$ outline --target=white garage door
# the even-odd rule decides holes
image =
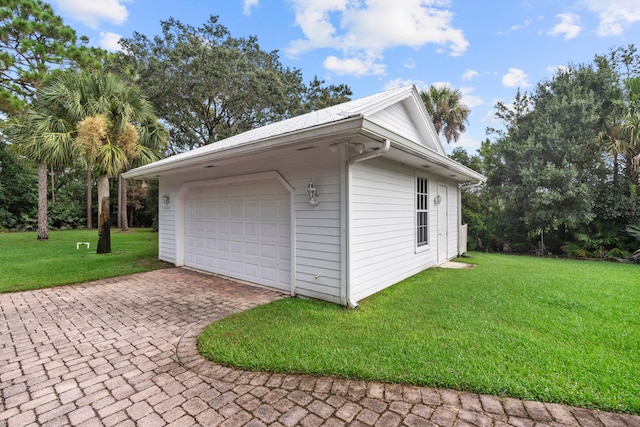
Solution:
[[[191,189],[185,200],[185,265],[191,267],[288,291],[291,283],[291,249],[290,194],[277,180],[254,182],[231,183]]]

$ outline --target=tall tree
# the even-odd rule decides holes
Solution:
[[[431,85],[427,90],[421,92],[422,99],[438,134],[442,133],[448,143],[457,142],[461,134],[466,130],[466,126],[470,110],[466,105],[462,103],[462,93],[457,89],[453,89],[443,85]]]
[[[167,136],[166,132],[154,116],[152,107],[135,86],[128,85],[115,75],[103,72],[84,71],[60,73],[44,84],[38,94],[38,100],[25,118],[13,127],[13,134],[20,138],[22,145],[36,144],[43,154],[43,160],[66,165],[80,157],[98,171],[98,189],[99,235],[97,253],[110,253],[110,214],[109,179],[118,175],[125,167],[136,162],[143,164],[157,159]]]
[[[31,217],[37,208],[36,199],[36,190],[37,175],[29,168],[23,167],[7,149],[7,145],[4,141],[0,140],[0,229],[13,229],[20,226],[25,217]]]
[[[50,5],[39,0],[3,0],[0,7],[0,111],[11,117],[20,114],[33,102],[38,88],[50,69],[72,66],[99,66],[98,58],[103,55],[101,50],[80,45],[73,29],[65,25],[60,17],[55,15]],[[38,239],[48,239],[47,212],[47,166],[38,156],[38,152],[34,152],[32,158],[38,165]],[[88,42],[84,36],[80,41]]]
[[[135,79],[170,129],[169,153],[173,154],[215,142],[241,132],[308,111],[341,102],[351,95],[350,89],[344,85],[326,87],[316,78],[308,89],[304,84],[301,71],[282,66],[277,51],[268,52],[261,49],[256,37],[234,38],[216,16],[212,16],[200,27],[189,26],[173,18],[161,22],[162,34],[151,39],[139,33],[134,33],[132,38],[121,40],[124,52],[110,58],[107,65],[109,69]]]
[[[292,115],[296,115],[318,110],[349,101],[352,94],[350,87],[344,84],[324,86],[325,81],[315,76],[305,88],[302,94],[301,104],[298,111],[292,111]]]
[[[551,80],[540,82],[531,97],[530,105],[523,109],[521,96],[514,106],[498,105],[499,116],[506,118],[507,128],[485,153],[494,167],[488,170],[489,178],[488,185],[502,194],[505,218],[502,228],[508,230],[505,236],[518,244],[515,249],[530,250],[531,239],[545,232],[545,240],[555,251],[563,244],[569,232],[578,230],[590,224],[596,219],[599,199],[608,182],[603,143],[599,135],[603,102],[613,86],[609,70],[588,66],[571,66],[559,71]]]

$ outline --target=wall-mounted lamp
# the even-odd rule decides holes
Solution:
[[[316,192],[316,188],[312,181],[310,180],[307,186],[307,191],[309,198],[309,202],[314,208],[318,206],[319,204],[319,200]]]
[[[440,204],[442,200],[441,194],[440,196],[438,193],[438,196],[437,194],[435,198],[434,196],[434,205],[436,205],[436,206]]]
[[[170,206],[170,196],[168,195],[163,195],[161,199],[162,201],[162,206],[166,209],[168,209]]]

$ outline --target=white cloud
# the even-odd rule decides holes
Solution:
[[[340,75],[352,75],[358,77],[366,75],[381,75],[385,73],[386,66],[376,62],[375,58],[339,58],[334,55],[327,57],[323,64],[326,69]]]
[[[555,65],[551,66],[547,66],[546,68],[547,74],[553,76],[559,73],[567,72],[570,69],[566,66],[562,65]]]
[[[387,82],[384,87],[384,90],[388,90],[402,87],[411,85],[415,85],[419,91],[424,91],[428,89],[429,85],[425,82],[421,80],[396,78]]]
[[[246,15],[250,15],[251,13],[251,9],[257,7],[259,4],[259,0],[244,0],[243,10],[243,14]]]
[[[434,87],[441,88],[449,88],[449,89],[453,88],[453,87],[450,82],[444,81],[437,81],[430,84],[434,86]]]
[[[462,80],[470,80],[479,75],[479,74],[476,70],[467,69],[462,76]]]
[[[471,109],[484,104],[484,100],[480,97],[473,94],[475,89],[471,87],[460,87],[460,91],[462,94],[461,102]]]
[[[597,13],[600,19],[599,26],[596,33],[601,36],[615,36],[620,35],[624,32],[625,28],[634,23],[640,21],[640,3],[636,0],[582,0],[582,3],[592,12]]]
[[[409,58],[402,64],[404,68],[411,69],[415,69],[416,65],[416,62],[414,58]]]
[[[508,87],[527,87],[531,85],[528,81],[528,77],[523,70],[516,68],[509,68],[509,72],[502,77],[502,82],[503,86]]]
[[[418,49],[428,44],[446,47],[452,56],[462,55],[469,45],[462,30],[452,26],[453,13],[446,9],[449,5],[449,0],[398,0],[391,2],[383,0],[295,0],[289,0],[293,5],[297,24],[304,34],[304,38],[292,41],[287,50],[287,55],[296,56],[317,49],[326,48],[342,51],[343,61],[352,61],[356,57],[363,65],[368,64],[374,67],[364,74],[378,74],[381,66],[377,61],[381,59],[386,49],[402,46],[406,46]],[[336,64],[337,57],[333,56],[328,64]],[[358,75],[363,75],[363,69],[356,68]],[[347,69],[352,67],[341,67]]]
[[[451,154],[455,148],[461,148],[465,149],[468,153],[475,154],[476,151],[481,148],[482,142],[476,140],[468,134],[463,133],[457,142],[453,142],[453,141],[449,144],[446,143],[446,139],[444,137],[440,137],[445,149],[447,154]]]
[[[501,35],[505,35],[511,32],[517,31],[528,27],[531,25],[532,21],[529,17],[524,22],[520,24],[516,24],[510,27],[509,30],[505,31],[500,31],[496,34]]]
[[[492,107],[486,111],[486,114],[482,117],[481,122],[482,123],[486,125],[491,125],[502,124],[502,121],[496,116],[495,112],[495,105],[502,100],[496,98],[492,100]]]
[[[546,34],[551,36],[564,35],[564,40],[568,40],[578,36],[582,29],[582,27],[580,24],[580,18],[577,14],[571,13],[564,13],[556,15],[556,18],[560,18],[560,22],[551,30]]]
[[[99,46],[104,49],[112,52],[119,51],[123,48],[117,43],[122,37],[122,35],[116,33],[108,32],[100,32],[100,37]]]
[[[78,21],[93,29],[98,29],[100,22],[105,21],[115,25],[121,25],[125,23],[128,16],[128,12],[124,4],[132,0],[102,0],[98,1],[78,0],[53,0],[63,15],[69,16],[73,19]]]

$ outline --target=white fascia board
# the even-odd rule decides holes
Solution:
[[[361,129],[363,119],[360,114],[337,122],[333,122],[310,128],[235,146],[214,150],[198,155],[172,161],[159,161],[125,172],[122,177],[129,179],[149,177],[195,165],[236,157],[248,154],[252,154],[298,144],[308,143],[314,140],[345,134],[357,132]]]
[[[428,161],[432,163],[446,168],[452,171],[460,174],[473,181],[485,183],[487,179],[485,176],[445,156],[426,149],[419,149],[417,150],[411,147],[395,146],[400,150],[408,153],[417,157]]]
[[[406,138],[383,126],[379,123],[370,121],[364,118],[362,127],[364,132],[370,135],[375,135],[375,137],[381,141],[388,139],[398,144],[409,147],[415,147],[417,150],[422,149],[434,153],[438,153],[430,148],[419,143]]]
[[[445,155],[439,153],[427,147],[404,138],[379,125],[364,119],[363,124],[363,132],[369,134],[373,137],[380,140],[389,139],[392,147],[418,158],[446,168],[476,182],[486,182],[487,178],[481,174],[451,159]]]

